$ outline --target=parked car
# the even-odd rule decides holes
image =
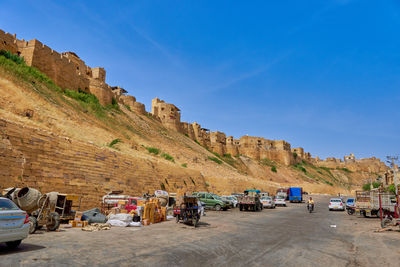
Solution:
[[[276,196],[274,202],[275,200],[275,205],[278,206],[282,206],[286,207],[287,206],[286,204],[286,200],[284,196]]]
[[[206,192],[197,192],[195,193],[192,194],[198,196],[198,197],[200,201],[205,203],[206,204],[206,208],[209,208],[214,209],[218,211],[222,209],[223,210],[227,210],[229,207],[229,202],[225,201],[220,197],[218,195]]]
[[[225,201],[229,201],[231,205],[231,208],[236,208],[238,203],[238,202],[235,196],[221,196],[221,198]]]
[[[23,211],[12,201],[6,198],[0,197],[0,243],[5,243],[10,248],[17,248],[20,244],[22,240],[28,237],[30,223],[29,225],[28,214],[24,211]]]
[[[269,196],[265,196],[267,197],[262,197],[261,200],[262,203],[264,208],[275,208],[276,206],[275,202],[273,198]]]
[[[330,199],[329,205],[329,209],[330,211],[333,210],[339,210],[343,211],[345,210],[345,206],[341,199],[339,198],[334,198]]]

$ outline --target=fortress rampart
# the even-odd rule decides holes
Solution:
[[[221,155],[229,154],[233,156],[244,155],[257,160],[266,158],[287,165],[294,164],[303,160],[312,162],[320,166],[333,167],[347,167],[351,170],[359,168],[363,170],[376,172],[386,170],[386,165],[376,158],[357,160],[353,154],[344,157],[344,161],[334,158],[327,158],[324,162],[318,158],[312,159],[311,154],[300,147],[291,149],[291,144],[283,140],[271,140],[260,137],[243,136],[239,139],[235,139],[231,136],[227,137],[222,131],[211,132],[197,123],[181,122],[181,113],[179,108],[158,98],[152,99],[151,115],[158,120],[167,128],[186,135],[208,149]],[[35,39],[28,41],[16,39],[16,34],[12,35],[0,30],[0,50],[5,50],[23,57],[27,65],[38,69],[49,77],[59,86],[64,89],[79,90],[93,94],[97,97],[102,105],[111,104],[113,97],[119,103],[126,106],[131,110],[142,115],[146,114],[144,104],[137,102],[135,97],[126,95],[127,91],[118,86],[112,87],[106,83],[106,71],[100,67],[91,68],[73,52],[67,52],[59,53]]]
[[[105,81],[106,77],[106,71],[102,67],[91,68],[73,52],[67,52],[59,53],[35,39],[28,41],[17,39],[15,34],[13,35],[0,30],[0,50],[5,50],[18,55],[24,58],[27,65],[37,68],[55,82],[55,84],[63,89],[78,90],[93,94],[97,97],[102,105],[106,105],[111,104],[114,96],[112,89]],[[133,108],[143,113],[144,105],[140,103],[138,104],[131,104]]]
[[[101,197],[110,191],[124,188],[125,194],[140,195],[147,192],[151,193],[163,186],[169,191],[176,191],[178,187],[183,187],[190,191],[202,191],[207,190],[204,178],[199,171],[184,168],[161,162],[156,164],[144,159],[127,155],[105,148],[99,147],[60,136],[50,132],[24,126],[20,124],[0,119],[0,182],[0,188],[31,186],[38,189],[42,192],[58,191],[64,193],[74,193],[81,192],[83,197],[83,209],[96,207],[101,201]]]

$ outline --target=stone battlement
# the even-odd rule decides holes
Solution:
[[[67,52],[59,53],[36,39],[28,41],[16,39],[16,34],[12,35],[0,30],[0,50],[5,50],[23,57],[27,65],[37,68],[55,82],[55,84],[64,89],[68,89],[77,91],[80,90],[93,94],[97,97],[102,105],[111,104],[114,96],[112,89],[106,82],[106,72],[104,68],[100,67],[92,68],[86,65],[84,61],[80,59],[78,55],[73,52]],[[127,102],[131,104],[125,104],[131,106],[134,110],[144,114],[144,105],[135,101]]]

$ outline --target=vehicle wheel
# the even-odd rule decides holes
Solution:
[[[6,242],[7,247],[11,249],[15,249],[16,248],[21,244],[22,240],[18,240],[16,241]]]
[[[217,204],[216,206],[215,204],[215,209],[216,211],[220,211],[221,209],[221,205]]]
[[[288,205],[285,204],[282,206],[286,207]]]
[[[240,205],[239,206],[240,211],[243,211],[243,207],[244,206]]]
[[[361,214],[366,218],[368,218],[368,217],[365,211]]]
[[[30,215],[28,219],[29,223],[29,234],[34,234],[38,228],[37,221],[37,219],[35,217],[31,216]]]
[[[392,220],[389,218],[384,218],[381,222],[381,227],[384,228],[385,228],[392,224]]]
[[[329,208],[329,211],[331,211],[333,210]]]
[[[48,217],[47,219],[46,226],[47,230],[51,231],[55,231],[59,228],[60,224],[60,215],[56,212],[51,212]]]
[[[273,208],[275,209],[276,207],[274,204]]]
[[[352,209],[348,209],[347,212],[349,215],[353,215],[355,211]]]

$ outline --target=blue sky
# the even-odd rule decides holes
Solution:
[[[108,84],[124,87],[150,110],[151,99],[156,96],[180,107],[183,121],[197,122],[207,129],[222,131],[237,138],[243,135],[261,136],[270,139],[285,139],[295,147],[302,146],[314,156],[327,157],[341,157],[352,152],[361,157],[394,155],[400,152],[399,104],[400,100],[400,4],[396,1],[348,1],[344,0],[308,1],[133,1],[39,1],[22,1],[2,0],[0,11],[0,28],[27,40],[36,38],[58,51],[75,51],[90,67],[101,66],[106,68]]]

